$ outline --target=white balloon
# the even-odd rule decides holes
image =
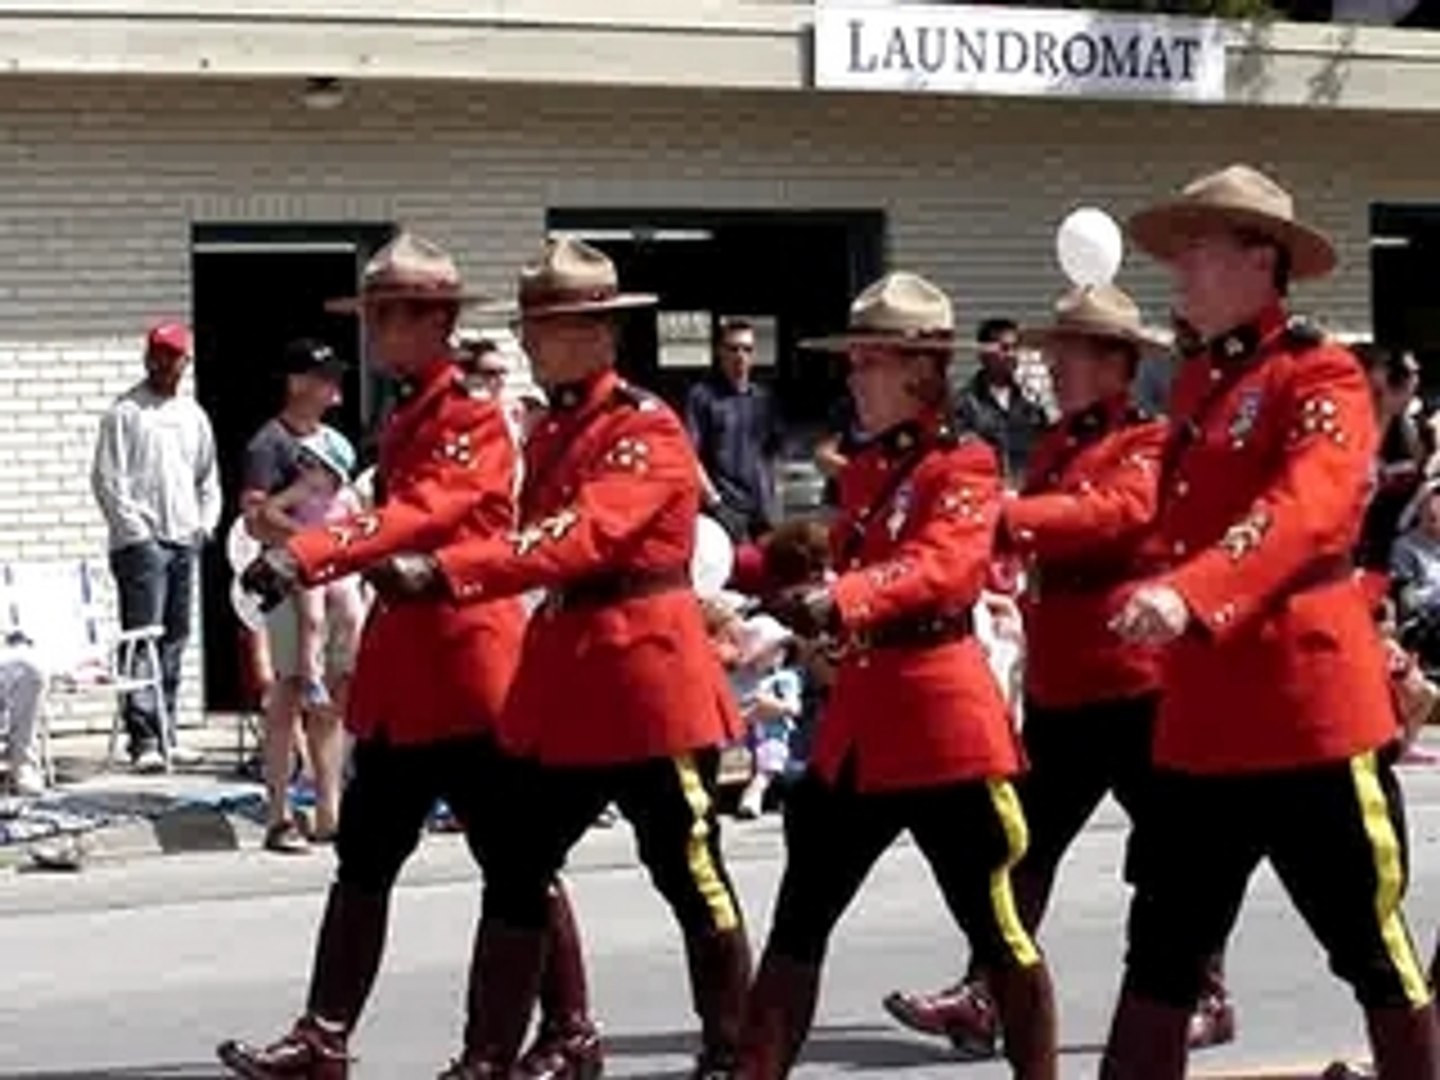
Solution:
[[[1069,214],[1061,224],[1056,234],[1056,250],[1062,269],[1074,284],[1081,287],[1109,284],[1116,276],[1123,260],[1123,236],[1119,226],[1109,214],[1095,207],[1082,207]]]
[[[261,608],[259,599],[242,588],[239,577],[232,579],[230,591],[230,599],[233,611],[243,626],[256,633],[263,631],[266,625],[266,617]]]
[[[697,517],[695,541],[690,570],[692,583],[696,593],[706,599],[717,597],[722,592],[732,573],[734,564],[734,547],[727,532],[716,520],[704,515]]]
[[[239,575],[261,552],[261,545],[246,529],[243,517],[237,517],[230,528],[226,540],[226,549],[228,562],[233,571]]]

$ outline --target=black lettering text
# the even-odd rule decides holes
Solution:
[[[1151,43],[1144,73],[1145,79],[1167,82],[1172,80],[1172,74],[1168,50],[1165,41],[1160,38],[1154,38]]]
[[[1003,28],[998,35],[997,71],[1004,74],[1013,74],[1024,70],[1029,64],[1029,40],[1019,32]]]
[[[1048,31],[1041,30],[1035,34],[1034,43],[1034,69],[1036,73],[1045,76],[1057,77],[1061,74],[1060,69],[1055,57],[1055,52],[1058,42],[1054,34]]]
[[[875,55],[867,51],[862,60],[862,52],[864,24],[861,20],[853,19],[849,21],[850,39],[850,56],[849,71],[853,73],[867,73],[875,71],[877,64]]]
[[[946,55],[946,37],[942,28],[921,27],[917,29],[916,56],[919,66],[925,71],[933,74],[941,70],[945,63]]]
[[[883,61],[884,70],[891,71],[896,70],[913,71],[913,64],[910,57],[904,29],[900,27],[896,27],[892,30]]]
[[[1126,42],[1123,50],[1119,48],[1116,41],[1108,35],[1101,40],[1102,49],[1101,76],[1107,78],[1121,78],[1136,79],[1140,77],[1140,43],[1138,35],[1132,35]]]
[[[1099,49],[1094,39],[1088,35],[1081,33],[1070,37],[1065,43],[1062,50],[1062,60],[1066,71],[1072,78],[1083,78],[1092,75],[1097,65]]]
[[[974,72],[983,74],[986,70],[986,51],[988,31],[981,29],[972,33],[960,28],[955,28],[956,56],[955,65],[957,72],[964,73]]]
[[[1179,81],[1193,81],[1195,77],[1194,66],[1195,53],[1201,44],[1197,38],[1180,37],[1173,40],[1180,64]]]

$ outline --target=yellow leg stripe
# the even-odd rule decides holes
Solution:
[[[686,860],[691,877],[710,911],[717,931],[731,931],[740,925],[733,896],[718,872],[709,849],[711,799],[702,781],[692,757],[677,758],[675,763],[683,794],[691,812],[692,824],[687,844]]]
[[[1364,829],[1371,846],[1377,880],[1377,886],[1374,904],[1382,938],[1391,961],[1400,977],[1406,997],[1417,1008],[1427,1005],[1431,999],[1428,985],[1404,924],[1400,909],[1400,902],[1404,881],[1400,844],[1390,817],[1388,806],[1379,778],[1375,753],[1371,752],[1352,759],[1351,772],[1361,812]]]
[[[993,910],[1003,937],[1018,963],[1025,968],[1039,964],[1041,958],[1038,949],[1019,916],[1015,903],[1010,876],[1011,869],[1023,856],[1029,844],[1028,828],[1018,798],[1012,785],[1007,780],[993,780],[986,782],[992,803],[1005,835],[1007,846],[1006,860],[991,874],[990,895]]]

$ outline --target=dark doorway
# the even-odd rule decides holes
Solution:
[[[1440,271],[1440,204],[1420,205],[1375,204],[1371,209],[1371,267],[1373,335],[1378,343],[1389,348],[1412,351],[1422,367],[1422,384],[1426,398],[1432,400],[1440,389],[1440,306],[1435,300],[1434,283]]]
[[[376,406],[376,390],[358,362],[362,354],[357,320],[324,312],[324,300],[353,293],[364,260],[393,233],[389,226],[216,226],[195,226],[192,247],[193,316],[196,339],[196,391],[214,426],[225,507],[219,535],[223,541],[236,515],[244,448],[256,430],[279,410],[285,387],[278,366],[285,343],[297,337],[312,336],[328,342],[349,364],[343,404],[329,420],[360,446]],[[204,561],[202,573],[205,708],[212,711],[241,711],[254,706],[242,675],[240,628],[229,601],[232,574],[221,543],[215,544]]]
[[[883,272],[885,257],[885,217],[880,211],[799,212],[629,209],[552,209],[547,217],[550,230],[579,234],[614,258],[624,288],[658,293],[661,312],[692,312],[716,319],[730,314],[760,318],[774,338],[774,366],[756,374],[772,384],[787,427],[803,440],[825,419],[832,398],[841,390],[839,369],[817,354],[799,352],[798,341],[843,327],[852,296]],[[680,405],[688,388],[707,371],[703,349],[692,350],[699,362],[677,367],[662,360],[657,316],[644,313],[626,323],[623,358],[626,376]]]

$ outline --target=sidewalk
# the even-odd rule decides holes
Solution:
[[[184,729],[181,741],[205,754],[202,765],[159,776],[138,776],[122,761],[112,769],[106,769],[106,736],[67,736],[54,741],[59,787],[44,799],[24,802],[0,799],[0,870],[15,868],[74,870],[93,860],[113,861],[153,855],[259,849],[263,838],[264,800],[262,785],[242,774],[234,719],[216,716],[203,728]],[[1403,765],[1402,774],[1422,773],[1440,778],[1440,764],[1432,760]],[[1422,738],[1421,749],[1432,757],[1440,755],[1440,729],[1430,728]],[[255,751],[253,740],[246,740],[247,756]]]

